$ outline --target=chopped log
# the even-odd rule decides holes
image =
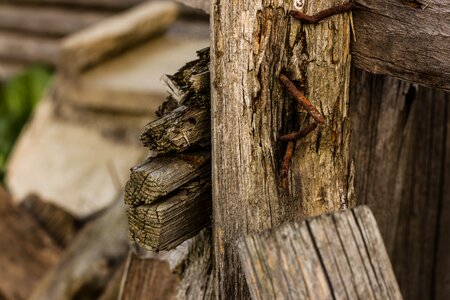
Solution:
[[[54,300],[83,299],[85,298],[94,299],[99,296],[120,263],[125,257],[128,250],[128,242],[126,220],[122,196],[101,216],[85,226],[66,250],[59,263],[47,273],[40,284],[34,291],[30,299]]]
[[[165,300],[172,299],[175,293],[180,280],[177,275],[172,273],[167,262],[156,259],[140,259],[137,255],[130,251],[122,281],[122,285],[118,299],[123,300],[142,300],[146,299]]]
[[[78,225],[74,217],[68,212],[52,203],[42,201],[37,195],[31,194],[19,203],[19,207],[30,213],[37,221],[41,226],[44,229],[52,236],[56,243],[62,247],[66,247],[73,239],[78,229]]]
[[[398,78],[450,91],[450,3],[436,0],[412,1],[382,0],[378,1],[362,0],[356,0],[357,6],[354,12],[354,25],[356,33],[356,40],[352,47],[352,58],[356,66],[370,72],[391,75]]]
[[[357,208],[307,220],[301,224],[297,223],[287,224],[277,229],[270,230],[241,239],[238,244],[239,252],[250,290],[253,299],[397,299],[402,299],[391,265],[375,220],[371,212],[367,207],[362,206]]]
[[[188,183],[178,189],[176,194],[170,197],[159,200],[155,203],[148,205],[144,205],[128,208],[127,212],[129,220],[129,227],[131,239],[137,242],[143,247],[152,251],[170,250],[196,235],[206,226],[210,224],[211,204],[211,189],[209,175],[199,179]]]
[[[208,174],[210,170],[210,154],[206,152],[198,152],[187,154],[179,154],[172,156],[160,156],[148,159],[144,162],[132,168],[130,178],[127,183],[125,188],[126,192],[125,199],[125,204],[132,206],[137,206],[143,204],[149,204],[158,200],[162,197],[174,191],[190,181],[200,176],[204,176]]]
[[[81,6],[97,8],[116,9],[123,9],[128,8],[136,4],[144,2],[144,0],[4,0],[2,1],[14,3],[35,4],[51,4],[69,6],[73,7],[74,6]]]
[[[21,33],[17,33],[2,31],[0,31],[0,58],[10,61],[37,63],[50,64],[48,65],[56,66],[59,61],[59,39],[32,35]]]
[[[69,37],[62,42],[62,70],[68,75],[74,75],[83,70],[94,65],[135,45],[150,37],[162,32],[175,20],[178,10],[177,5],[171,2],[165,1],[151,1],[138,6],[128,11],[105,20],[96,24]]]
[[[36,6],[28,6],[4,3],[0,3],[0,29],[30,32],[43,35],[62,36],[67,35],[84,28],[101,20],[112,14],[100,11],[90,11],[73,9]]]
[[[38,283],[48,268],[50,268],[56,264],[61,254],[61,249],[48,234],[29,214],[14,207],[9,196],[0,186],[0,264],[1,268],[0,277],[0,299],[28,299],[32,290]]]

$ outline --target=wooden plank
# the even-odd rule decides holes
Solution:
[[[172,273],[167,262],[156,259],[140,259],[137,255],[130,251],[128,258],[126,267],[123,275],[121,289],[118,299],[123,300],[142,300],[146,299],[165,300],[172,299],[175,293],[180,280],[176,274]]]
[[[402,299],[392,268],[374,217],[367,207],[362,206],[354,209],[310,219],[300,224],[296,223],[284,225],[280,228],[248,236],[239,241],[238,246],[241,259],[251,293],[253,299],[385,299]]]
[[[334,16],[316,25],[304,25],[289,16],[293,2],[257,0],[240,0],[230,5],[228,1],[214,0],[212,6],[211,86],[212,92],[212,146],[213,212],[216,278],[217,299],[246,298],[248,294],[236,250],[230,246],[242,235],[292,221],[353,205],[352,178],[349,156],[348,90],[350,75],[350,19],[347,13]],[[308,126],[313,122],[306,112],[302,111],[298,113],[294,101],[279,81],[281,71],[286,72],[325,117],[325,123],[310,134],[297,142],[290,170],[285,178],[280,178],[281,164],[287,145],[277,140],[277,136]],[[309,14],[329,7],[329,1],[314,1],[306,4],[303,10]]]
[[[121,261],[125,258],[129,248],[125,213],[123,202],[123,197],[119,197],[115,202],[105,213],[84,227],[66,250],[58,264],[47,273],[34,291],[30,298],[36,300],[40,299],[45,300],[51,299],[66,300],[77,298],[95,299],[101,292],[107,284],[117,267],[120,267]]]
[[[46,37],[37,36],[29,34],[0,31],[0,59],[32,63],[41,63],[56,66],[59,61],[59,39]]]
[[[29,214],[13,206],[9,195],[0,187],[0,264],[1,268],[0,277],[0,299],[27,299],[46,271],[57,263],[61,255],[61,249],[47,233]]]
[[[152,251],[170,250],[196,235],[201,229],[210,224],[211,204],[211,189],[209,175],[204,178],[190,182],[179,188],[177,193],[171,197],[162,199],[153,204],[127,208],[127,212],[129,221],[129,227],[131,239],[137,242],[143,247]]]
[[[96,24],[69,37],[62,42],[62,70],[69,75],[74,75],[83,70],[94,65],[99,62],[139,43],[165,30],[176,18],[178,11],[177,5],[168,1],[151,1],[138,6],[121,14],[116,15]]]
[[[210,154],[206,152],[196,152],[198,153],[180,154],[172,156],[160,156],[148,159],[139,165],[132,168],[130,178],[126,185],[125,203],[130,206],[137,206],[143,204],[150,204],[158,200],[162,197],[176,190],[188,182],[200,176],[204,176],[208,174],[210,169]]]
[[[111,15],[111,13],[99,11],[90,11],[73,9],[36,6],[28,6],[4,3],[0,3],[0,29],[7,30],[21,31],[44,35],[61,36],[67,35],[93,24]]]

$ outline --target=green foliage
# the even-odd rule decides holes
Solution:
[[[50,81],[51,75],[50,71],[42,67],[35,66],[31,68],[22,74],[1,85],[0,86],[0,182],[3,181],[5,170],[5,164],[9,154],[13,146],[23,127],[32,113],[33,109],[40,99]]]

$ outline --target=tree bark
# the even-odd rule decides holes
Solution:
[[[316,25],[304,25],[288,16],[293,4],[282,1],[248,0],[235,1],[233,5],[221,0],[215,0],[212,5],[211,18],[213,27],[211,56],[212,60],[212,133],[213,209],[216,276],[215,280],[217,297],[221,299],[241,299],[249,296],[235,246],[236,239],[247,233],[258,231],[287,222],[353,205],[351,168],[348,159],[349,128],[348,111],[348,90],[350,74],[350,26],[348,14],[334,16]],[[277,141],[277,137],[312,122],[305,112],[295,113],[293,101],[283,89],[278,79],[281,70],[287,72],[305,94],[325,117],[325,123],[304,139],[297,143],[290,171],[285,182],[280,182],[279,174],[281,162],[286,146]],[[304,11],[309,14],[331,6],[328,0],[307,3]],[[332,4],[345,3],[338,0]]]

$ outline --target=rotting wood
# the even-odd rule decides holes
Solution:
[[[47,273],[34,291],[30,298],[36,300],[40,299],[44,300],[58,300],[92,298],[99,296],[120,263],[124,259],[129,248],[128,243],[126,220],[122,196],[121,196],[104,214],[85,226],[79,233],[66,250],[58,264]]]
[[[24,31],[42,35],[63,36],[74,32],[97,22],[111,15],[111,13],[99,11],[88,11],[73,9],[46,7],[27,6],[0,2],[0,28],[5,30]]]
[[[352,55],[355,65],[370,72],[391,75],[398,78],[450,91],[450,39],[450,2],[436,0],[412,1],[382,0],[378,1],[362,0],[357,0],[353,16],[356,35],[356,41],[352,46]]]
[[[143,204],[149,204],[155,202],[160,198],[174,191],[191,180],[208,174],[210,169],[210,154],[206,152],[196,152],[198,153],[180,154],[169,156],[159,156],[150,158],[141,164],[132,168],[130,178],[126,184],[125,204],[132,206],[137,206]]]
[[[180,280],[176,274],[172,273],[167,262],[156,259],[141,259],[130,250],[122,280],[120,292],[118,299],[121,300],[142,300],[146,299],[165,300],[172,299],[175,293]]]
[[[174,248],[186,240],[196,235],[202,229],[210,223],[211,205],[211,189],[210,185],[209,174],[208,175],[188,183],[177,189],[177,193],[171,197],[163,198],[152,204],[133,207],[127,209],[129,224],[130,238],[138,243],[143,247],[153,251],[169,250]]]
[[[52,236],[56,243],[62,247],[66,247],[74,238],[78,230],[78,225],[74,217],[68,212],[52,203],[43,201],[36,195],[33,194],[28,196],[19,203],[19,207],[31,214],[41,226],[44,229]]]
[[[116,15],[68,37],[62,43],[61,59],[62,63],[61,67],[63,72],[68,76],[72,76],[122,51],[164,31],[176,18],[178,11],[177,5],[171,2],[165,1],[151,1],[138,6],[126,12]]]
[[[354,209],[313,218],[300,223],[286,224],[279,228],[248,236],[239,241],[238,246],[246,277],[253,299],[381,299],[402,299],[393,271],[374,217],[368,208],[363,205]]]
[[[28,34],[13,32],[0,31],[0,58],[3,60],[33,63],[41,63],[56,66],[59,61],[59,44],[60,40],[56,38],[45,37]]]
[[[0,277],[0,299],[27,299],[35,286],[36,286],[47,269],[55,265],[58,261],[61,255],[61,249],[48,234],[29,214],[13,206],[10,196],[0,186],[0,264],[1,268]]]
[[[353,188],[348,145],[349,141],[348,92],[350,73],[350,22],[348,13],[333,16],[316,25],[303,25],[289,15],[294,3],[284,1],[240,0],[231,5],[227,1],[215,0],[212,5],[212,34],[211,65],[212,97],[212,140],[213,218],[216,276],[215,280],[218,299],[247,298],[248,292],[236,250],[233,246],[236,240],[244,234],[262,230],[282,223],[341,209],[354,204]],[[281,71],[287,74],[321,112],[326,122],[296,144],[290,170],[285,183],[280,183],[278,177],[286,145],[277,141],[278,136],[298,129],[295,125],[308,126],[310,119],[306,112],[295,113],[293,101],[284,90],[278,79]],[[329,1],[305,2],[304,12],[310,14],[330,7]]]

